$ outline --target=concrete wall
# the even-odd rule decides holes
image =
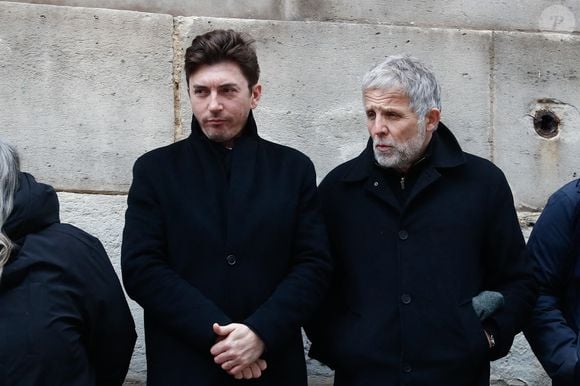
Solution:
[[[360,153],[367,138],[359,88],[362,73],[387,54],[407,52],[424,59],[433,66],[443,88],[443,121],[456,133],[464,149],[495,161],[507,174],[526,230],[550,193],[579,173],[580,112],[580,87],[575,61],[580,53],[577,18],[580,1],[522,3],[492,0],[484,7],[474,1],[307,1],[303,0],[273,1],[86,1],[41,1],[55,6],[0,1],[0,136],[20,148],[24,169],[59,189],[64,220],[78,225],[101,238],[117,269],[127,190],[131,182],[131,165],[141,153],[187,136],[191,116],[182,73],[182,52],[195,35],[214,28],[233,28],[251,33],[257,41],[265,93],[255,113],[262,136],[298,148],[313,158],[320,179],[334,166]],[[495,383],[541,385],[548,383],[523,338],[519,337],[510,356],[493,364]],[[534,117],[542,112],[551,111],[560,122],[558,135],[546,140],[534,130]],[[144,378],[145,369],[140,310],[132,303],[141,336],[131,369],[132,378]],[[327,383],[328,370],[312,364],[312,378]],[[131,12],[124,9],[154,12]]]
[[[2,102],[1,131],[4,138],[17,144],[23,154],[24,167],[35,172],[41,178],[59,189],[73,191],[126,192],[130,184],[132,163],[137,156],[149,149],[172,142],[174,138],[173,122],[174,118],[172,69],[173,53],[172,44],[173,18],[167,15],[47,6],[35,6],[0,2],[0,98]]]
[[[579,31],[580,26],[576,20],[580,6],[580,0],[561,0],[556,3],[550,0],[519,1],[489,0],[483,5],[479,0],[419,0],[405,1],[363,0],[235,0],[155,0],[149,1],[131,0],[22,0],[16,2],[116,9],[170,14],[176,16],[201,16],[258,19],[277,20],[350,21],[358,23],[368,23],[487,30],[540,31]]]

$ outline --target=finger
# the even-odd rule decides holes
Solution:
[[[240,371],[232,371],[237,365],[237,363],[231,360],[230,361],[226,361],[221,364],[221,368],[226,371],[232,374]]]
[[[259,378],[261,375],[261,371],[257,363],[255,362],[254,361],[249,367],[252,373],[252,377],[255,378]]]
[[[256,362],[261,371],[263,371],[267,369],[267,363],[266,361],[262,359],[258,359]]]
[[[236,360],[234,359],[236,358],[232,353],[228,352],[222,352],[214,357],[214,362],[217,364],[222,364],[228,361]]]
[[[252,373],[251,369],[248,367],[242,370],[244,380],[245,379],[252,379],[253,376]]]
[[[244,369],[248,368],[247,367],[243,365],[237,364],[239,365],[232,366],[232,367],[228,372],[228,373],[233,374],[238,373],[242,373]]]
[[[210,348],[210,353],[215,357],[222,353],[226,352],[229,348],[228,344],[227,343],[223,341],[219,341]]]
[[[220,336],[224,336],[227,335],[235,329],[235,327],[230,324],[223,326],[219,325],[218,323],[214,323],[212,326],[214,333]]]
[[[239,376],[239,377],[241,377],[236,379],[240,379],[243,378],[243,374],[242,370],[244,370],[240,368],[240,370],[235,372],[231,370],[226,371],[227,373],[235,378]]]

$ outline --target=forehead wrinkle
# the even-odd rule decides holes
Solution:
[[[368,102],[370,103],[365,103],[365,109],[368,110],[375,110],[379,111],[383,113],[394,112],[400,113],[404,110],[404,106],[391,106],[393,105],[385,106],[384,104],[372,102]]]
[[[398,92],[381,92],[380,94],[376,93],[366,92],[364,94],[364,105],[366,109],[371,108],[383,111],[399,111],[404,110],[410,106],[409,98],[405,95]]]

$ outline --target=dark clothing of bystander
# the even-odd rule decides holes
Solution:
[[[108,257],[99,240],[73,226],[59,222],[59,206],[56,193],[50,186],[38,183],[28,174],[20,173],[19,188],[15,195],[14,207],[5,225],[6,233],[16,246],[0,277],[0,385],[46,386],[113,386],[122,384],[128,369],[136,337],[134,325],[121,285]]]

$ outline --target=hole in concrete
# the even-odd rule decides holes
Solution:
[[[560,120],[556,114],[551,111],[547,110],[540,110],[535,113],[534,119],[534,129],[541,137],[546,138],[552,138],[556,136],[559,132]]]

